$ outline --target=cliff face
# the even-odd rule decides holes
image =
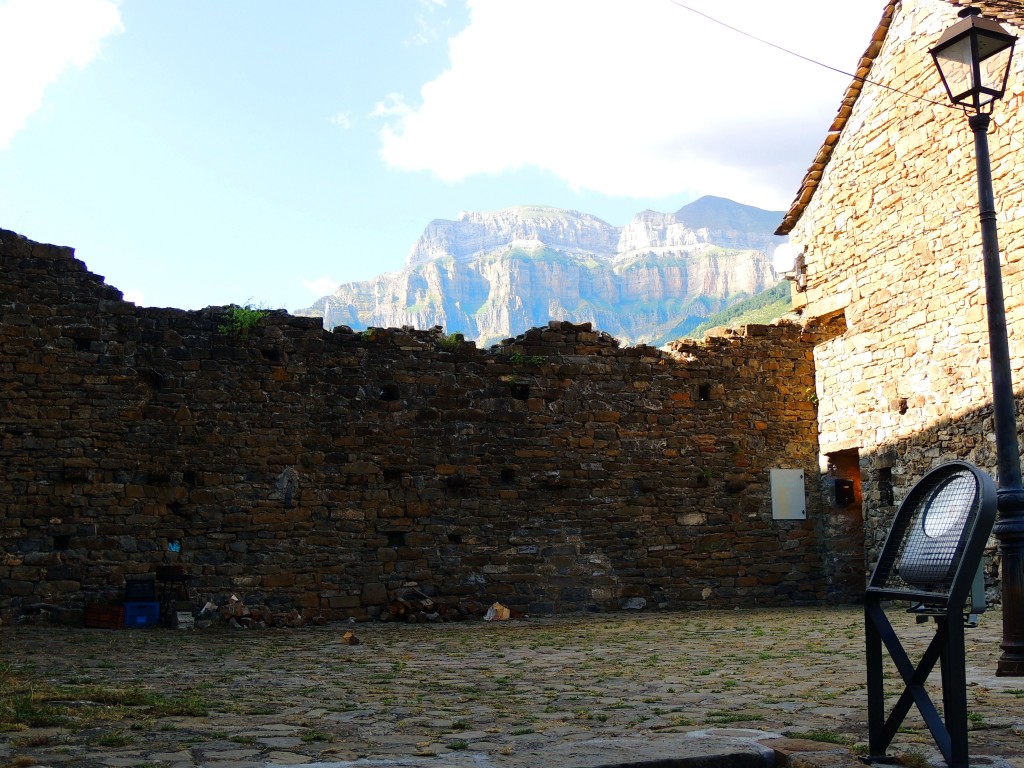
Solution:
[[[595,217],[582,213],[541,206],[521,206],[491,213],[465,212],[455,221],[439,219],[431,222],[411,250],[407,258],[407,266],[416,266],[440,257],[450,256],[461,262],[468,262],[514,243],[526,245],[542,243],[553,249],[568,253],[594,254],[604,257],[614,257],[619,239],[619,229]]]
[[[707,316],[775,284],[768,251],[782,240],[770,234],[782,216],[718,199],[703,199],[670,215],[646,210],[620,229],[587,214],[544,207],[516,207],[493,213],[463,213],[457,221],[434,220],[411,249],[404,270],[363,282],[346,284],[299,314],[323,317],[324,326],[428,328],[437,324],[486,346],[553,319],[590,323],[628,343],[662,344],[684,334]]]

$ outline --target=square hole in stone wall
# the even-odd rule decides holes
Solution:
[[[383,401],[390,402],[398,400],[401,395],[401,388],[396,384],[386,384],[381,387],[379,399]]]
[[[528,384],[520,382],[515,382],[510,385],[512,397],[518,400],[524,401],[529,399],[530,395],[530,388]]]
[[[877,483],[880,496],[879,501],[882,506],[895,506],[892,470],[892,467],[883,467],[878,469],[877,476]]]

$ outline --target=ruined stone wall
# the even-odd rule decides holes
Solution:
[[[802,602],[849,596],[830,581],[830,530],[815,490],[817,454],[812,346],[819,338],[794,326],[748,328],[744,334],[677,345],[674,355],[647,347],[625,348],[589,327],[555,323],[488,351],[446,341],[441,333],[400,330],[325,333],[318,320],[273,313],[246,334],[223,332],[224,307],[194,312],[134,307],[74,258],[70,249],[41,245],[0,230],[0,389],[3,393],[0,499],[0,614],[40,601],[73,605],[116,595],[127,575],[151,572],[162,563],[184,563],[202,600],[223,601],[228,595],[338,617],[371,615],[409,581],[442,602],[470,598],[534,612],[649,606],[716,606]],[[779,521],[772,518],[768,468],[803,468],[808,479],[807,521]]]
[[[843,131],[814,196],[793,231],[790,239],[804,248],[807,272],[804,314],[808,322],[836,326],[830,340],[815,348],[822,465],[834,454],[859,449],[868,544],[873,554],[881,547],[897,503],[926,471],[942,461],[960,457],[995,472],[988,342],[973,138],[964,113],[951,109],[928,50],[956,19],[957,8],[942,0],[907,0],[897,5],[893,23]],[[990,137],[1014,382],[1024,386],[1024,280],[1024,164],[1020,140],[1024,99],[1024,59],[1016,56],[1007,98],[996,105]],[[1015,35],[1022,31],[1006,24]]]

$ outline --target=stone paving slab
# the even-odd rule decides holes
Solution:
[[[862,613],[856,608],[583,615],[496,623],[331,625],[316,628],[254,631],[91,630],[49,626],[0,626],[0,662],[11,680],[35,690],[59,691],[65,701],[37,702],[41,706],[66,707],[73,719],[65,726],[0,732],[0,766],[46,766],[168,768],[234,768],[282,766],[462,766],[594,768],[601,766],[688,765],[705,754],[735,765],[748,758],[766,766],[767,740],[784,736],[812,739],[827,748],[813,759],[838,768],[867,741]],[[971,753],[978,765],[1024,768],[1024,679],[994,677],[1001,627],[999,614],[989,614],[967,635]],[[117,691],[143,692],[165,700],[201,702],[206,715],[166,714],[144,703],[125,708],[101,704]],[[912,713],[890,751],[932,760],[938,755],[919,717]],[[907,645],[927,641],[931,631],[908,620],[897,626]],[[355,630],[361,645],[341,644],[342,633]]]

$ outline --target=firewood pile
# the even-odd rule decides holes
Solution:
[[[468,600],[451,603],[437,601],[415,588],[407,588],[390,601],[380,615],[379,620],[383,622],[400,621],[410,623],[449,622],[485,618],[491,615],[490,621],[498,616],[500,621],[511,618],[524,618],[522,612],[501,607],[502,611],[495,611],[494,606],[489,607],[476,601]]]
[[[456,605],[436,601],[415,587],[408,586],[398,592],[394,598],[383,609],[378,619],[383,622],[400,621],[410,623],[440,622],[465,620],[482,614],[482,607],[472,601],[464,601]]]
[[[489,606],[473,600],[462,600],[456,603],[444,602],[432,598],[414,587],[407,587],[400,590],[381,610],[377,620],[385,622],[425,623],[473,620],[500,621],[524,618],[523,612],[495,603]],[[208,601],[196,618],[194,625],[197,629],[207,628],[217,624],[225,625],[230,629],[298,628],[308,625],[322,626],[328,622],[323,616],[307,617],[295,608],[289,611],[274,611],[264,605],[248,605],[233,594],[227,602],[219,607]]]
[[[297,608],[286,612],[280,611],[273,611],[265,605],[251,606],[247,605],[233,594],[228,602],[219,608],[210,602],[205,605],[196,621],[196,628],[210,626],[218,621],[224,623],[231,629],[257,629],[277,627],[295,628],[304,626],[308,624],[320,626],[328,622],[321,616],[306,618]]]

